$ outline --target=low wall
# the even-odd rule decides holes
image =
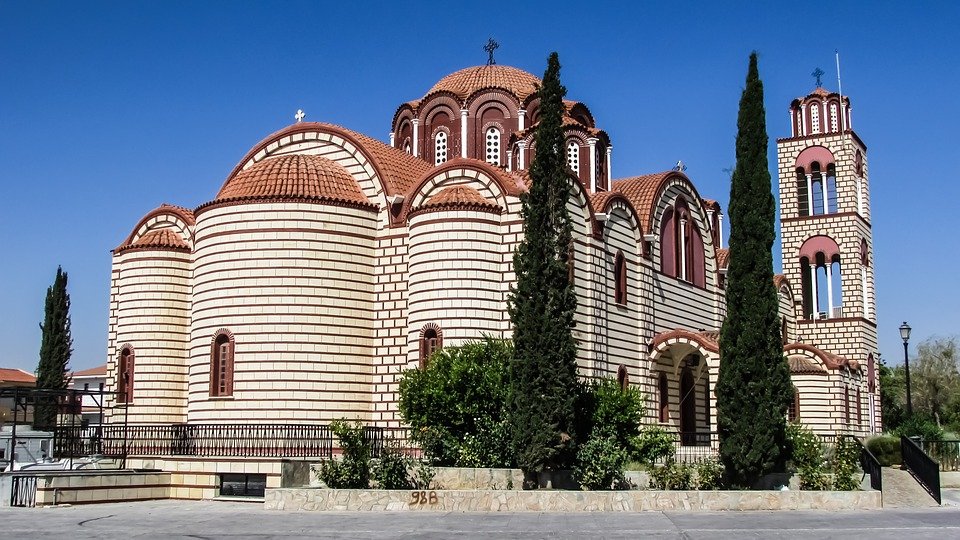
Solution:
[[[940,471],[940,482],[941,488],[960,488],[960,472],[954,471]]]
[[[881,509],[881,496],[879,491],[829,492],[817,491],[554,491],[542,490],[526,491],[510,490],[490,491],[468,490],[413,491],[399,490],[267,489],[264,504],[265,509],[292,511],[365,511],[524,512],[658,511],[675,510],[708,511],[737,510],[812,510]]]

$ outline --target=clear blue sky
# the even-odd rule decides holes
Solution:
[[[790,100],[813,89],[812,70],[822,67],[827,88],[836,89],[834,49],[841,50],[843,91],[852,98],[854,128],[869,147],[881,350],[886,361],[901,362],[902,350],[896,327],[905,319],[914,327],[913,345],[931,335],[957,333],[960,296],[952,278],[959,261],[955,205],[960,201],[956,163],[960,79],[960,10],[956,2],[888,3],[835,2],[756,8],[758,2],[665,3],[489,2],[474,4],[383,2],[0,2],[0,7],[0,180],[6,205],[0,216],[0,237],[5,254],[0,270],[0,367],[36,368],[44,297],[59,264],[69,272],[74,342],[73,368],[82,369],[105,362],[110,254],[145,213],[165,201],[193,208],[213,198],[228,173],[248,149],[266,135],[293,122],[294,111],[303,107],[309,120],[336,123],[387,141],[391,118],[399,103],[420,97],[444,74],[486,61],[482,46],[491,35],[501,43],[496,60],[541,75],[550,51],[558,50],[568,97],[585,102],[612,139],[615,178],[664,170],[682,159],[703,196],[718,199],[726,209],[729,190],[726,168],[733,166],[737,106],[751,49],[758,49],[766,96],[771,165],[775,138],[789,135],[787,108]]]

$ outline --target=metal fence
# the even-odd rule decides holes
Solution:
[[[11,477],[12,485],[10,502],[10,506],[17,507],[34,507],[37,488],[37,476],[16,474]]]
[[[861,439],[853,436],[845,435],[856,441],[860,449],[860,463],[862,471],[870,476],[871,488],[875,490],[882,491],[882,468],[878,460],[863,443]]]
[[[940,467],[938,463],[924,452],[922,448],[913,440],[905,436],[900,436],[902,464],[909,470],[918,481],[939,504],[941,503],[940,476]]]
[[[960,440],[938,440],[934,441],[921,441],[920,445],[924,452],[940,463],[940,471],[960,471]]]

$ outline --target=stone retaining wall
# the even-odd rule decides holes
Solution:
[[[274,510],[297,511],[403,511],[488,512],[493,511],[528,512],[655,511],[678,510],[705,511],[738,510],[812,510],[881,509],[881,493],[876,491],[832,492],[798,491],[591,491],[444,490],[434,491],[291,489],[281,488],[266,490],[264,508]]]

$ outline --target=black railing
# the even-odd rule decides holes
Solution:
[[[932,441],[922,440],[921,447],[925,452],[939,463],[941,471],[960,471],[960,440],[942,440]]]
[[[918,444],[906,436],[901,436],[900,440],[902,461],[904,465],[935,500],[941,505],[940,474],[940,467],[938,463],[924,452]]]
[[[116,457],[135,456],[198,456],[243,457],[304,457],[325,458],[332,457],[336,439],[327,425],[245,424],[158,424],[125,426],[121,424],[83,428],[61,427],[55,431],[55,456],[63,458],[99,454]],[[382,428],[366,427],[363,432],[371,443],[373,454],[378,456],[386,440]]]
[[[10,477],[12,482],[11,491],[10,506],[15,507],[34,507],[36,498],[37,484],[38,476],[16,474]]]
[[[673,458],[679,462],[691,463],[716,456],[719,448],[719,437],[718,432],[671,432],[670,434],[673,438],[674,453]]]
[[[862,471],[870,476],[870,484],[872,489],[882,491],[882,467],[877,459],[864,444],[862,440],[856,437],[845,435],[845,436],[854,439],[860,448],[860,463]]]

